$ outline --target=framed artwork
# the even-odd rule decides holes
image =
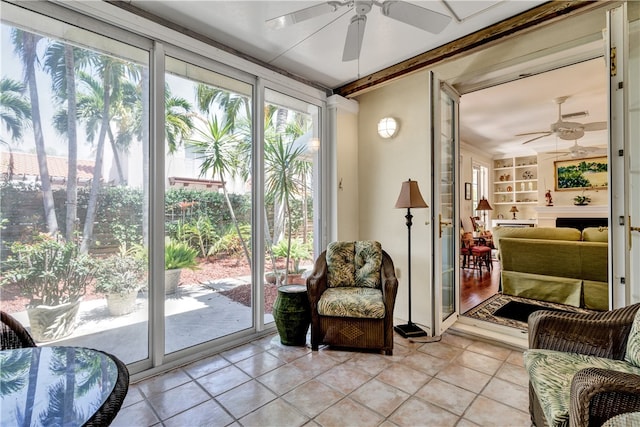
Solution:
[[[465,185],[465,195],[464,193],[465,200],[470,200],[472,199],[471,184],[470,182],[466,182]]]
[[[586,189],[597,189],[608,188],[608,161],[607,157],[597,157],[577,160],[554,161],[555,185],[555,191]]]

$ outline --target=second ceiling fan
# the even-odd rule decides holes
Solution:
[[[348,28],[344,47],[342,61],[351,61],[359,58],[368,14],[374,5],[380,8],[383,15],[398,21],[435,34],[439,33],[449,24],[451,17],[404,1],[390,0],[379,2],[374,0],[364,1],[351,0],[349,1],[330,1],[286,14],[266,21],[268,27],[276,29],[291,25],[328,13],[335,12],[341,8],[346,7],[354,10],[356,14],[352,17]]]
[[[566,140],[576,140],[584,136],[584,132],[592,131],[605,130],[607,129],[607,122],[599,122],[583,123],[564,121],[561,109],[562,104],[570,97],[566,96],[563,96],[554,99],[553,101],[558,105],[558,117],[557,121],[551,124],[548,131],[542,131],[518,134],[515,136],[523,136],[540,135],[521,143],[523,144],[527,144],[534,141],[554,134],[561,139]]]

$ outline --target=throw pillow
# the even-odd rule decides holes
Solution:
[[[380,288],[380,269],[382,262],[382,253],[381,244],[376,241],[357,241],[355,244],[355,287]]]
[[[355,266],[354,262],[355,254],[355,246],[354,242],[346,242],[341,241],[330,243],[327,247],[326,258],[328,273],[327,287],[339,287],[343,286],[352,287],[355,285]]]
[[[626,361],[635,366],[640,368],[640,309],[636,313],[628,339],[625,357],[625,361]]]

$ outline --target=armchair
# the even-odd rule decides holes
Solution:
[[[4,350],[31,347],[37,347],[35,342],[29,333],[17,320],[7,313],[3,311],[0,311],[0,350]]]
[[[539,311],[529,316],[529,348],[524,355],[525,367],[529,375],[529,394],[531,419],[535,426],[600,426],[609,419],[620,414],[640,411],[640,303],[619,309],[592,314]]]
[[[393,349],[393,312],[398,284],[392,259],[381,247],[380,242],[370,241],[357,241],[355,242],[334,242],[329,244],[326,250],[316,260],[314,270],[307,280],[307,288],[311,309],[311,338],[312,350],[318,350],[320,343],[341,347],[377,349],[390,356]]]

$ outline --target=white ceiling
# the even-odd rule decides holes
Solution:
[[[382,15],[380,8],[374,6],[368,14],[360,61],[342,62],[342,54],[347,30],[351,17],[355,15],[352,7],[345,6],[332,13],[328,13],[281,29],[270,29],[265,24],[266,20],[322,3],[318,1],[193,1],[128,0],[132,5],[209,37],[227,46],[274,66],[331,89],[335,88],[425,52],[541,4],[546,1],[517,0],[489,1],[434,0],[409,2],[416,5],[451,16],[447,4],[461,20],[452,19],[448,26],[439,34],[435,35]]]
[[[604,58],[596,58],[588,61],[470,93],[462,96],[460,106],[460,132],[462,141],[479,148],[485,152],[496,154],[538,153],[565,150],[575,143],[571,140],[563,140],[552,135],[524,144],[522,143],[538,135],[516,137],[517,134],[550,130],[550,125],[558,120],[558,109],[554,99],[563,96],[569,97],[562,105],[562,115],[584,111],[589,112],[586,117],[564,120],[582,123],[607,122],[607,73]],[[582,146],[607,146],[607,130],[586,132],[577,142]]]
[[[403,61],[541,4],[546,1],[505,0],[501,1],[472,1],[450,0],[410,1],[416,5],[452,16],[450,8],[457,14],[441,34],[434,35],[382,15],[380,9],[374,6],[369,13],[359,61],[342,62],[343,45],[350,19],[355,13],[347,7],[277,30],[267,28],[266,20],[322,3],[317,1],[218,1],[128,0],[132,5],[203,35],[245,54],[326,88],[333,89]],[[587,110],[590,116],[574,120],[582,123],[606,120],[606,76],[603,59],[599,59],[463,95],[461,102],[461,140],[491,155],[543,152],[567,149],[574,141],[556,140],[555,136],[546,137],[526,145],[521,145],[527,138],[514,136],[520,133],[544,131],[557,119],[557,108],[552,99],[562,96],[570,96],[562,107],[563,114]],[[589,132],[579,141],[580,145],[606,145],[606,131]]]

